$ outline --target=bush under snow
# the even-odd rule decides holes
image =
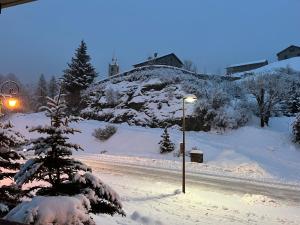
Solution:
[[[55,224],[64,225],[70,224],[83,225],[94,225],[95,223],[88,214],[90,207],[89,202],[85,196],[81,195],[78,195],[73,197],[63,196],[56,196],[46,197],[40,196],[34,197],[31,201],[22,203],[13,209],[6,215],[5,219],[12,221],[28,224],[43,225],[57,225]]]

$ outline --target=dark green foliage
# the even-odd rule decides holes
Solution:
[[[75,55],[76,56],[72,57],[71,63],[68,64],[68,69],[64,70],[63,81],[63,87],[67,94],[66,98],[67,102],[67,106],[70,113],[78,115],[80,110],[84,107],[81,104],[81,91],[87,89],[94,81],[97,76],[97,74],[94,68],[91,63],[90,64],[91,59],[87,52],[87,44],[82,40],[80,46],[76,50]]]
[[[93,132],[93,136],[102,141],[103,141],[107,140],[117,132],[117,127],[116,127],[112,125],[107,125],[106,127],[102,129],[103,128],[99,128],[97,129]]]
[[[25,139],[20,133],[13,130],[13,125],[9,122],[5,124],[0,122],[0,181],[4,179],[9,179],[12,181],[14,176],[21,165],[18,161],[25,158],[24,156],[18,152],[19,148],[26,143]],[[12,182],[10,185],[0,186],[0,204],[5,205],[9,210],[16,206],[19,202],[23,194],[21,190]],[[4,216],[5,213],[8,213],[0,210],[0,217]]]
[[[165,128],[163,133],[161,137],[162,137],[162,140],[159,142],[160,146],[160,153],[166,153],[171,152],[173,151],[175,147],[174,143],[171,142],[169,134],[167,128]]]
[[[289,116],[294,116],[298,113],[300,112],[300,81],[296,81],[294,79],[291,83],[290,88],[282,105],[284,115]]]
[[[35,95],[36,95],[36,104],[35,108],[37,112],[38,111],[40,107],[46,105],[47,101],[48,90],[47,86],[47,82],[43,74],[41,74],[41,75],[38,82]]]
[[[296,117],[296,118],[293,124],[293,131],[292,129],[294,137],[294,142],[300,144],[300,112]]]
[[[58,93],[58,84],[56,79],[55,76],[52,76],[52,77],[49,82],[48,87],[48,95],[50,98],[54,98]]]
[[[17,184],[21,186],[35,180],[39,180],[48,183],[48,187],[40,186],[36,186],[37,191],[37,195],[55,196],[62,195],[74,196],[80,194],[84,195],[90,202],[91,207],[90,212],[95,213],[106,213],[112,215],[116,213],[124,215],[118,195],[98,178],[91,174],[91,169],[81,162],[71,157],[74,150],[77,151],[82,149],[79,145],[68,142],[69,136],[79,131],[68,126],[72,122],[77,122],[80,118],[72,116],[66,116],[65,111],[66,106],[60,94],[54,99],[48,97],[48,107],[44,107],[46,112],[46,116],[50,118],[50,125],[39,126],[31,128],[29,132],[37,132],[43,135],[40,137],[31,141],[32,147],[29,149],[34,151],[35,157],[28,160],[21,168],[15,177]]]

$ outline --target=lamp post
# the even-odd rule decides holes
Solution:
[[[195,95],[187,95],[182,98],[183,109],[182,107],[183,115],[182,125],[183,135],[183,141],[182,152],[183,156],[182,167],[182,192],[185,193],[185,102],[190,103],[196,102],[197,98]]]

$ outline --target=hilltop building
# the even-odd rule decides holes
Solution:
[[[112,60],[113,61],[109,64],[108,69],[108,76],[110,77],[115,75],[119,73],[120,72],[118,63],[117,62],[117,58],[113,57]]]
[[[238,64],[232,65],[231,65],[226,68],[227,74],[228,75],[240,72],[244,72],[255,69],[259,68],[263,66],[268,65],[268,61],[266,60],[261,60],[252,62]]]
[[[157,57],[157,52],[156,54],[155,52],[154,57],[149,57],[147,61],[133,65],[134,68],[136,68],[149,65],[164,65],[171,66],[175,67],[182,68],[183,64],[181,60],[173,53],[159,57]]]
[[[281,60],[288,59],[294,57],[300,57],[300,47],[298,46],[292,45],[283,50],[278,53],[277,52],[277,57],[279,61]]]

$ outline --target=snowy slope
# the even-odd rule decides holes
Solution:
[[[99,82],[94,85],[85,93],[87,106],[81,113],[85,117],[108,122],[117,123],[126,122],[131,125],[136,125],[154,127],[164,127],[168,124],[181,124],[182,108],[182,98],[188,94],[196,94],[205,89],[215,85],[211,81],[226,79],[224,78],[197,74],[177,68],[168,66],[147,66],[130,71]],[[193,105],[187,105],[187,117],[193,113]]]
[[[211,132],[187,132],[187,150],[191,150],[192,147],[196,147],[204,152],[205,163],[200,165],[192,163],[187,164],[188,170],[194,171],[215,173],[256,178],[270,178],[300,182],[300,150],[299,146],[293,144],[290,139],[290,125],[293,118],[281,117],[283,118],[271,118],[270,127],[262,129],[256,125],[249,125],[239,129],[223,134],[219,134]],[[95,128],[103,127],[106,123],[93,120],[87,120],[73,125],[83,132],[71,137],[72,142],[81,144],[86,151],[78,154],[83,154],[87,153],[99,155],[101,151],[108,151],[103,157],[109,160],[124,161],[131,163],[169,168],[174,169],[180,169],[180,158],[175,157],[172,153],[165,155],[159,154],[159,147],[158,143],[163,130],[159,128],[146,128],[138,126],[130,126],[127,124],[119,124],[117,133],[112,138],[105,142],[100,142],[91,135]],[[37,134],[28,133],[25,127],[45,123],[48,121],[42,113],[36,114],[17,114],[12,117],[12,120],[18,130],[28,137],[33,137]],[[172,140],[176,145],[177,150],[183,134],[177,129],[170,129],[169,132]],[[253,124],[258,124],[258,121],[254,121]]]
[[[292,58],[274,62],[260,68],[252,70],[246,72],[238,73],[233,74],[232,76],[237,77],[242,77],[247,74],[252,73],[257,74],[261,73],[272,72],[276,70],[276,69],[285,68],[289,67],[290,68],[297,71],[300,71],[300,57],[296,57]]]

